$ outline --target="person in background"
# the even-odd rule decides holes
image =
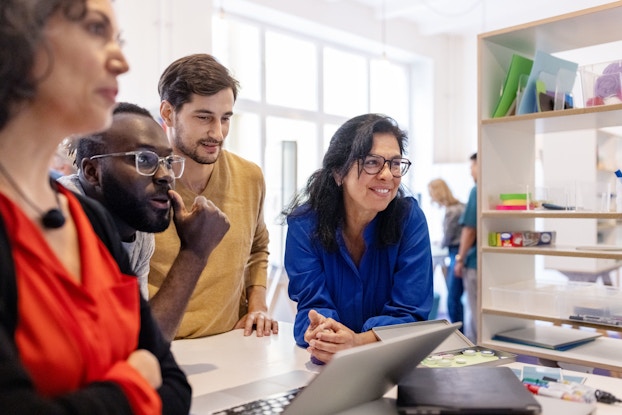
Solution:
[[[51,161],[50,166],[50,175],[53,179],[57,179],[61,177],[66,175],[70,175],[76,173],[76,169],[74,164],[74,160],[70,157],[68,149],[69,144],[70,140],[65,138],[58,146],[57,150],[54,154]]]
[[[464,318],[462,301],[463,287],[462,278],[455,278],[453,271],[455,264],[455,257],[458,252],[462,227],[458,222],[464,210],[464,204],[455,198],[451,190],[445,181],[439,177],[429,182],[428,189],[432,202],[444,207],[443,232],[443,238],[441,242],[441,247],[447,249],[449,261],[446,276],[447,290],[448,288],[447,305],[449,318],[451,322],[462,322]]]
[[[478,176],[477,153],[474,153],[470,158],[471,164],[470,168],[473,179],[475,183],[470,192],[469,197],[464,212],[460,218],[459,223],[462,227],[458,254],[456,254],[454,272],[455,277],[463,279],[463,283],[467,296],[470,315],[469,321],[465,332],[467,336],[473,343],[477,342],[477,275],[477,184]]]
[[[0,410],[3,415],[53,414],[126,415],[187,414],[190,408],[191,389],[152,317],[147,302],[140,296],[136,277],[132,275],[128,260],[111,217],[99,203],[71,192],[49,178],[50,161],[63,137],[103,130],[109,126],[118,88],[117,77],[130,69],[120,47],[117,20],[110,0],[3,0],[0,4],[0,181]]]
[[[213,57],[206,54],[196,54],[180,58],[167,67],[161,76],[158,87],[161,99],[160,114],[166,126],[169,141],[175,154],[186,158],[185,174],[177,181],[176,190],[186,205],[190,205],[197,196],[201,195],[212,201],[230,219],[230,229],[212,253],[197,282],[177,334],[177,338],[192,338],[216,334],[240,328],[247,337],[255,328],[257,337],[278,332],[278,323],[269,316],[266,301],[266,290],[269,234],[263,218],[265,191],[264,179],[260,167],[222,148],[228,134],[234,105],[238,91],[238,81],[232,77],[228,70]],[[150,264],[149,284],[150,296],[155,297],[167,284],[167,276],[179,249],[180,241],[174,226],[170,226],[165,232],[156,235],[156,248]],[[163,295],[161,301],[176,301]]]
[[[366,114],[352,118],[340,127],[332,138],[321,168],[311,175],[305,188],[284,211],[288,225],[284,263],[289,279],[288,295],[297,305],[294,333],[297,345],[306,347],[315,361],[329,362],[334,354],[340,350],[377,341],[372,327],[427,320],[433,303],[432,255],[426,219],[416,200],[406,194],[400,185],[412,162],[402,156],[407,144],[407,136],[392,118],[378,114]]]
[[[131,103],[120,103],[114,108],[112,125],[109,130],[74,139],[76,161],[80,173],[62,177],[58,181],[68,188],[98,200],[112,214],[129,256],[132,267],[138,276],[141,293],[148,299],[148,286],[149,262],[155,246],[153,233],[162,232],[169,226],[172,208],[174,212],[174,222],[179,238],[183,243],[167,276],[167,283],[150,302],[151,310],[168,342],[173,339],[197,280],[211,253],[229,229],[228,219],[214,204],[202,196],[197,196],[188,211],[178,193],[174,191],[175,180],[183,174],[185,158],[173,155],[164,131],[147,110]]]

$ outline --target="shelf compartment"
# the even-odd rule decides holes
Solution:
[[[557,325],[569,325],[577,328],[582,327],[590,328],[612,332],[622,332],[622,327],[605,325],[599,323],[587,321],[581,321],[571,320],[566,318],[552,317],[539,314],[517,312],[497,309],[496,308],[482,307],[482,312],[490,316],[492,315],[499,316],[524,319],[545,321]]]
[[[492,340],[483,341],[481,346],[500,350],[521,355],[527,355],[539,358],[579,365],[604,369],[614,371],[620,371],[622,368],[622,360],[615,357],[619,356],[620,339],[601,337],[600,338],[580,346],[562,352],[538,347],[520,345],[515,343]]]
[[[486,327],[483,328],[482,339],[477,345],[521,355],[527,355],[549,360],[565,362],[590,367],[595,367],[613,371],[622,371],[622,359],[620,359],[620,339],[615,337],[607,337],[617,335],[613,331],[610,333],[601,326],[599,331],[604,335],[587,343],[564,351],[554,350],[544,348],[491,339],[494,334],[507,330],[531,327],[536,324],[550,324],[546,319],[534,318],[528,315],[524,318],[512,316],[508,313],[484,310],[483,315],[487,321]],[[576,330],[578,329],[563,325],[568,330]]]
[[[537,316],[546,316],[551,318],[560,317],[562,311],[560,308],[560,295],[564,293],[567,287],[564,282],[530,280],[528,281],[522,281],[510,284],[490,287],[490,295],[492,306],[495,309],[524,314],[529,314]]]
[[[622,220],[622,213],[614,212],[601,212],[574,210],[566,210],[562,211],[552,210],[539,209],[535,210],[515,211],[482,210],[482,218],[498,219],[523,218],[529,219],[542,218],[546,219],[550,218],[575,219],[579,218],[586,219],[609,219]]]
[[[549,247],[548,246],[532,247],[496,247],[482,246],[481,249],[482,253],[519,255],[534,255],[557,256],[584,258],[597,258],[622,260],[622,250],[618,251],[604,250],[580,250],[575,246],[561,246],[557,245]]]
[[[591,320],[598,319],[603,321],[602,327],[609,327],[615,330],[622,330],[622,326],[611,325],[611,321],[622,322],[622,293],[618,288],[589,282],[567,281],[529,280],[490,287],[490,296],[492,309],[523,315],[530,315],[537,318],[546,317],[551,320],[582,326],[584,321],[570,318],[570,316],[590,316]]]
[[[569,316],[584,317],[592,321],[601,321],[604,327],[611,327],[615,330],[617,326],[614,325],[622,322],[622,293],[618,287],[605,286],[597,284],[585,283],[572,283],[566,293],[558,298],[559,309],[560,317],[569,319],[574,324],[581,324],[586,320],[571,319]]]
[[[553,111],[534,113],[498,118],[489,118],[480,120],[482,127],[489,129],[500,128],[534,134],[538,134],[610,127],[616,127],[620,125],[620,119],[622,112],[622,104],[612,104],[607,106],[583,108],[577,108],[558,111]]]

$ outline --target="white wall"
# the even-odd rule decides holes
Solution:
[[[207,52],[211,49],[211,27],[212,5],[210,1],[200,0],[133,0],[114,2],[122,33],[122,37],[125,41],[124,51],[130,65],[130,71],[121,77],[119,100],[133,102],[154,111],[159,107],[159,97],[157,91],[157,85],[161,72],[174,60],[190,53]]]
[[[165,67],[175,59],[190,53],[211,51],[211,16],[222,8],[228,13],[269,21],[276,26],[291,28],[364,50],[382,53],[382,27],[380,21],[369,8],[344,2],[322,2],[314,0],[217,0],[213,2],[202,0],[133,0],[114,2],[126,43],[125,51],[131,66],[130,72],[122,77],[119,99],[134,102],[153,110],[158,108],[157,84],[159,76]],[[420,85],[430,91],[429,100],[421,103],[409,127],[413,140],[418,142],[415,157],[420,168],[427,168],[436,162],[463,162],[476,148],[475,42],[452,36],[425,37],[420,35],[411,23],[390,19],[385,28],[386,49],[390,58],[409,63],[432,62],[433,85]]]

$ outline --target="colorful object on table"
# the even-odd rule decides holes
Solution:
[[[460,367],[474,365],[481,365],[492,364],[502,357],[497,356],[493,350],[476,348],[478,349],[465,349],[454,353],[444,352],[433,354],[429,356],[421,362],[421,366],[433,368],[456,367]]]
[[[545,246],[550,246],[555,244],[556,232],[552,231],[539,232],[537,231],[513,231],[511,232],[490,232],[488,236],[488,244],[492,247],[522,247]]]
[[[592,388],[580,383],[564,380],[547,380],[523,378],[522,382],[529,391],[537,395],[546,396],[577,402],[592,403],[598,402],[608,404],[618,403],[622,401],[612,394],[608,392]]]

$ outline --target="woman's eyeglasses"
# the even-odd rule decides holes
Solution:
[[[375,175],[381,172],[386,164],[388,163],[391,174],[396,178],[403,177],[409,169],[412,163],[407,158],[394,158],[388,160],[381,156],[371,154],[361,159],[363,170],[368,174]]]
[[[135,160],[135,166],[136,170],[140,175],[147,176],[153,176],[157,171],[160,165],[162,165],[169,171],[170,171],[175,179],[180,178],[183,174],[185,163],[185,158],[177,155],[171,155],[164,157],[159,157],[154,151],[143,150],[145,151],[137,151],[103,154],[90,157],[91,161],[93,159],[108,157],[113,157],[134,156]]]

